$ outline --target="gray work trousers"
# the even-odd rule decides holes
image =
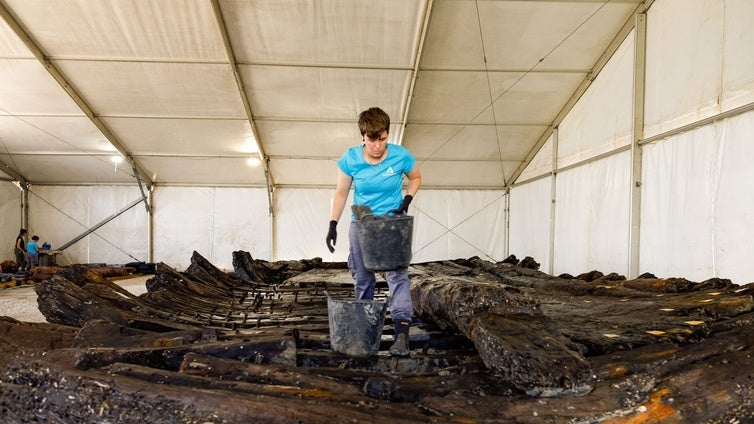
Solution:
[[[357,300],[372,300],[374,295],[376,280],[375,273],[365,268],[360,244],[358,238],[355,224],[352,220],[349,230],[350,249],[348,259],[348,266],[355,281],[355,294]],[[389,308],[393,322],[403,321],[411,323],[413,316],[413,309],[410,290],[410,282],[407,268],[398,270],[386,272],[386,277],[391,297]]]

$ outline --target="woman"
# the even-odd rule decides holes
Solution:
[[[26,242],[24,237],[27,233],[27,229],[21,228],[19,234],[16,239],[14,247],[15,259],[16,257],[17,272],[25,270],[26,266]]]
[[[354,205],[368,205],[374,215],[383,215],[389,213],[405,213],[421,185],[421,175],[413,155],[402,146],[387,143],[390,123],[389,115],[378,108],[374,107],[360,113],[358,124],[363,144],[349,148],[338,161],[338,174],[335,194],[332,205],[331,218],[326,242],[329,249],[333,253],[337,235],[336,227],[345,206],[349,190],[354,184]],[[395,327],[395,341],[389,352],[395,356],[407,356],[409,352],[409,329],[413,316],[408,268],[386,272],[386,277],[391,296],[390,311]],[[355,281],[356,298],[360,300],[369,300],[373,298],[376,281],[374,272],[370,271],[365,267],[353,219],[349,228],[350,251],[347,263]],[[408,179],[406,195],[402,197],[402,187],[404,174]]]

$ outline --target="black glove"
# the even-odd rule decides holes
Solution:
[[[337,221],[331,220],[329,223],[329,228],[328,233],[326,239],[327,246],[331,253],[335,252],[333,247],[336,243],[337,235]]]
[[[410,204],[413,198],[413,196],[409,195],[405,195],[401,204],[399,208],[397,209],[392,210],[389,212],[396,215],[400,214],[404,214],[407,213]]]

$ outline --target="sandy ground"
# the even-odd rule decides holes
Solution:
[[[9,288],[0,290],[0,316],[8,316],[24,322],[47,322],[45,317],[40,313],[37,304],[37,297],[32,285],[24,285],[24,286]],[[114,281],[119,285],[134,295],[139,295],[147,292],[145,282],[153,276],[149,275]]]

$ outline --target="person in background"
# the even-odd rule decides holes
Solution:
[[[19,234],[16,239],[14,246],[14,250],[17,268],[17,272],[23,271],[26,267],[26,257],[27,255],[26,250],[26,246],[25,235],[27,234],[27,230],[21,227]]]
[[[27,244],[26,248],[28,256],[28,261],[26,266],[26,270],[29,271],[33,268],[39,266],[38,245],[39,236],[34,235],[31,240]]]
[[[421,174],[414,157],[407,149],[399,145],[387,143],[390,126],[390,119],[387,113],[376,106],[360,113],[358,123],[362,144],[349,148],[337,162],[338,169],[335,195],[332,204],[331,217],[326,241],[329,251],[333,252],[337,237],[337,223],[344,209],[350,188],[354,185],[354,204],[369,206],[373,214],[378,215],[406,213],[412,200],[421,186]],[[414,315],[407,268],[386,272],[386,279],[391,293],[390,310],[395,327],[395,341],[390,350],[391,356],[409,356],[409,328]],[[355,281],[355,293],[358,300],[373,300],[376,281],[374,272],[367,270],[364,264],[353,216],[349,231],[350,249],[348,259],[348,266]],[[402,195],[403,175],[408,179],[406,194]]]

